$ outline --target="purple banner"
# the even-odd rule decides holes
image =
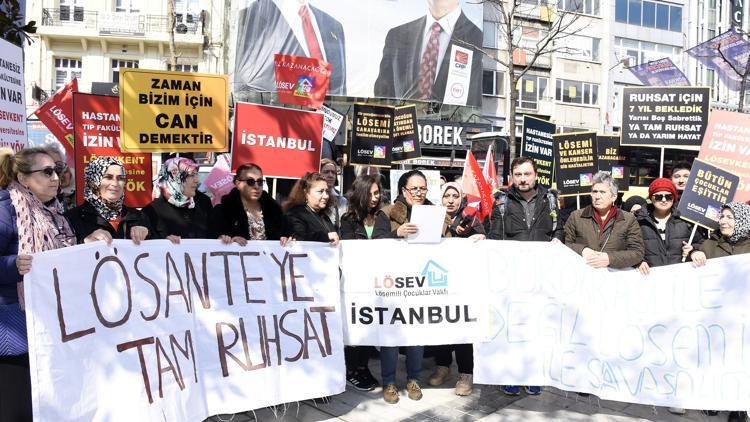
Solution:
[[[734,28],[729,30],[713,38],[688,50],[687,53],[701,63],[711,69],[715,70],[721,80],[730,90],[739,91],[741,78],[733,68],[741,72],[745,71],[750,51],[750,42],[746,39]]]
[[[628,69],[646,86],[691,86],[690,82],[681,70],[672,62],[670,58],[664,58],[659,60],[651,61]]]

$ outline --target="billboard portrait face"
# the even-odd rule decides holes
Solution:
[[[237,17],[231,32],[236,39],[228,41],[236,46],[232,78],[233,91],[242,100],[245,92],[275,92],[274,54],[320,58],[331,64],[329,95],[405,99],[443,102],[449,73],[452,65],[470,68],[466,105],[480,106],[481,100],[481,58],[483,6],[468,0],[397,0],[393,1],[361,0],[354,9],[351,2],[343,0],[247,0],[238,2]],[[419,90],[420,73],[431,34],[428,27],[437,21],[441,26],[436,47],[428,52],[428,58],[433,57],[433,82],[427,95]],[[475,52],[467,64],[465,54],[451,53],[456,46]]]

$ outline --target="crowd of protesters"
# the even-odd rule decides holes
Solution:
[[[186,158],[173,158],[164,162],[157,178],[157,198],[141,210],[124,206],[126,173],[123,163],[112,157],[93,158],[85,168],[82,204],[73,207],[72,173],[55,148],[28,148],[15,153],[6,150],[0,157],[0,380],[0,421],[31,421],[31,399],[26,322],[23,305],[23,275],[30,271],[34,253],[90,242],[130,239],[137,244],[148,239],[167,239],[176,244],[183,239],[214,239],[244,245],[250,240],[274,240],[284,245],[293,240],[323,242],[336,246],[340,240],[399,239],[419,232],[419,227],[409,219],[414,205],[429,205],[427,179],[420,170],[411,170],[399,177],[395,202],[387,205],[379,171],[361,171],[344,195],[335,188],[341,170],[335,161],[322,160],[320,173],[309,173],[296,182],[282,206],[264,190],[265,180],[260,166],[250,163],[239,166],[234,177],[234,188],[212,208],[210,198],[197,190],[199,184],[198,165]],[[628,201],[622,208],[617,206],[618,184],[606,171],[594,175],[591,191],[591,204],[574,211],[564,220],[557,195],[538,185],[536,163],[522,156],[510,163],[511,185],[496,193],[491,218],[481,222],[467,207],[461,184],[448,181],[441,186],[441,205],[446,208],[442,237],[565,243],[593,268],[634,268],[647,277],[651,268],[690,260],[700,267],[713,258],[750,253],[750,204],[729,203],[722,206],[719,230],[708,237],[701,231],[691,234],[692,226],[680,218],[676,206],[690,171],[688,163],[673,169],[671,179],[659,178],[650,183],[647,199]],[[406,354],[406,394],[412,401],[422,399],[420,375],[425,348],[421,346],[380,347],[382,398],[390,404],[400,401],[396,378],[399,349]],[[432,386],[444,385],[450,378],[454,354],[458,370],[455,394],[470,395],[473,388],[473,349],[471,344],[439,345],[427,351],[435,357],[436,366],[427,383]],[[373,390],[379,383],[369,370],[368,359],[375,353],[373,347],[347,346],[345,352],[347,382],[359,390]],[[520,395],[522,387],[530,396],[542,393],[540,386],[503,386],[506,395]],[[678,414],[683,409],[669,409]]]

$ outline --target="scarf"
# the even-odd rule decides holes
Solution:
[[[108,221],[115,220],[121,216],[124,198],[124,192],[118,200],[111,202],[103,200],[99,195],[102,179],[108,168],[113,165],[118,165],[122,170],[124,176],[126,174],[124,167],[120,161],[113,157],[98,157],[88,163],[85,169],[84,178],[85,183],[84,190],[84,200],[90,203],[96,210],[99,215]]]
[[[62,214],[62,206],[56,198],[48,205],[43,204],[30,190],[14,180],[7,186],[16,214],[16,221],[18,233],[18,254],[31,254],[73,245],[76,245],[76,237],[67,220]],[[19,302],[20,307],[25,310],[23,282],[17,283]]]
[[[723,208],[729,208],[734,215],[735,223],[734,231],[731,237],[728,239],[730,243],[735,243],[746,238],[750,237],[750,205],[737,202],[725,204]]]
[[[194,197],[188,197],[183,194],[183,186],[187,178],[196,174],[198,170],[197,164],[191,160],[186,158],[177,157],[169,159],[163,163],[158,175],[158,183],[162,197],[169,203],[180,208],[193,208],[195,205]]]
[[[608,211],[606,218],[602,219],[598,211],[592,206],[593,215],[595,220],[599,224],[600,232],[600,238],[603,234],[607,223],[616,217],[618,209],[615,205]]]

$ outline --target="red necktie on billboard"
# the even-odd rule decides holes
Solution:
[[[304,33],[310,56],[310,57],[324,60],[324,58],[314,29],[310,17],[308,8],[306,6],[302,6],[299,11],[299,14],[302,20]]]
[[[436,72],[437,61],[439,50],[439,37],[442,29],[438,22],[434,22],[430,29],[430,36],[424,52],[422,56],[419,74],[419,93],[421,99],[430,99],[432,90],[432,86],[435,78]]]

